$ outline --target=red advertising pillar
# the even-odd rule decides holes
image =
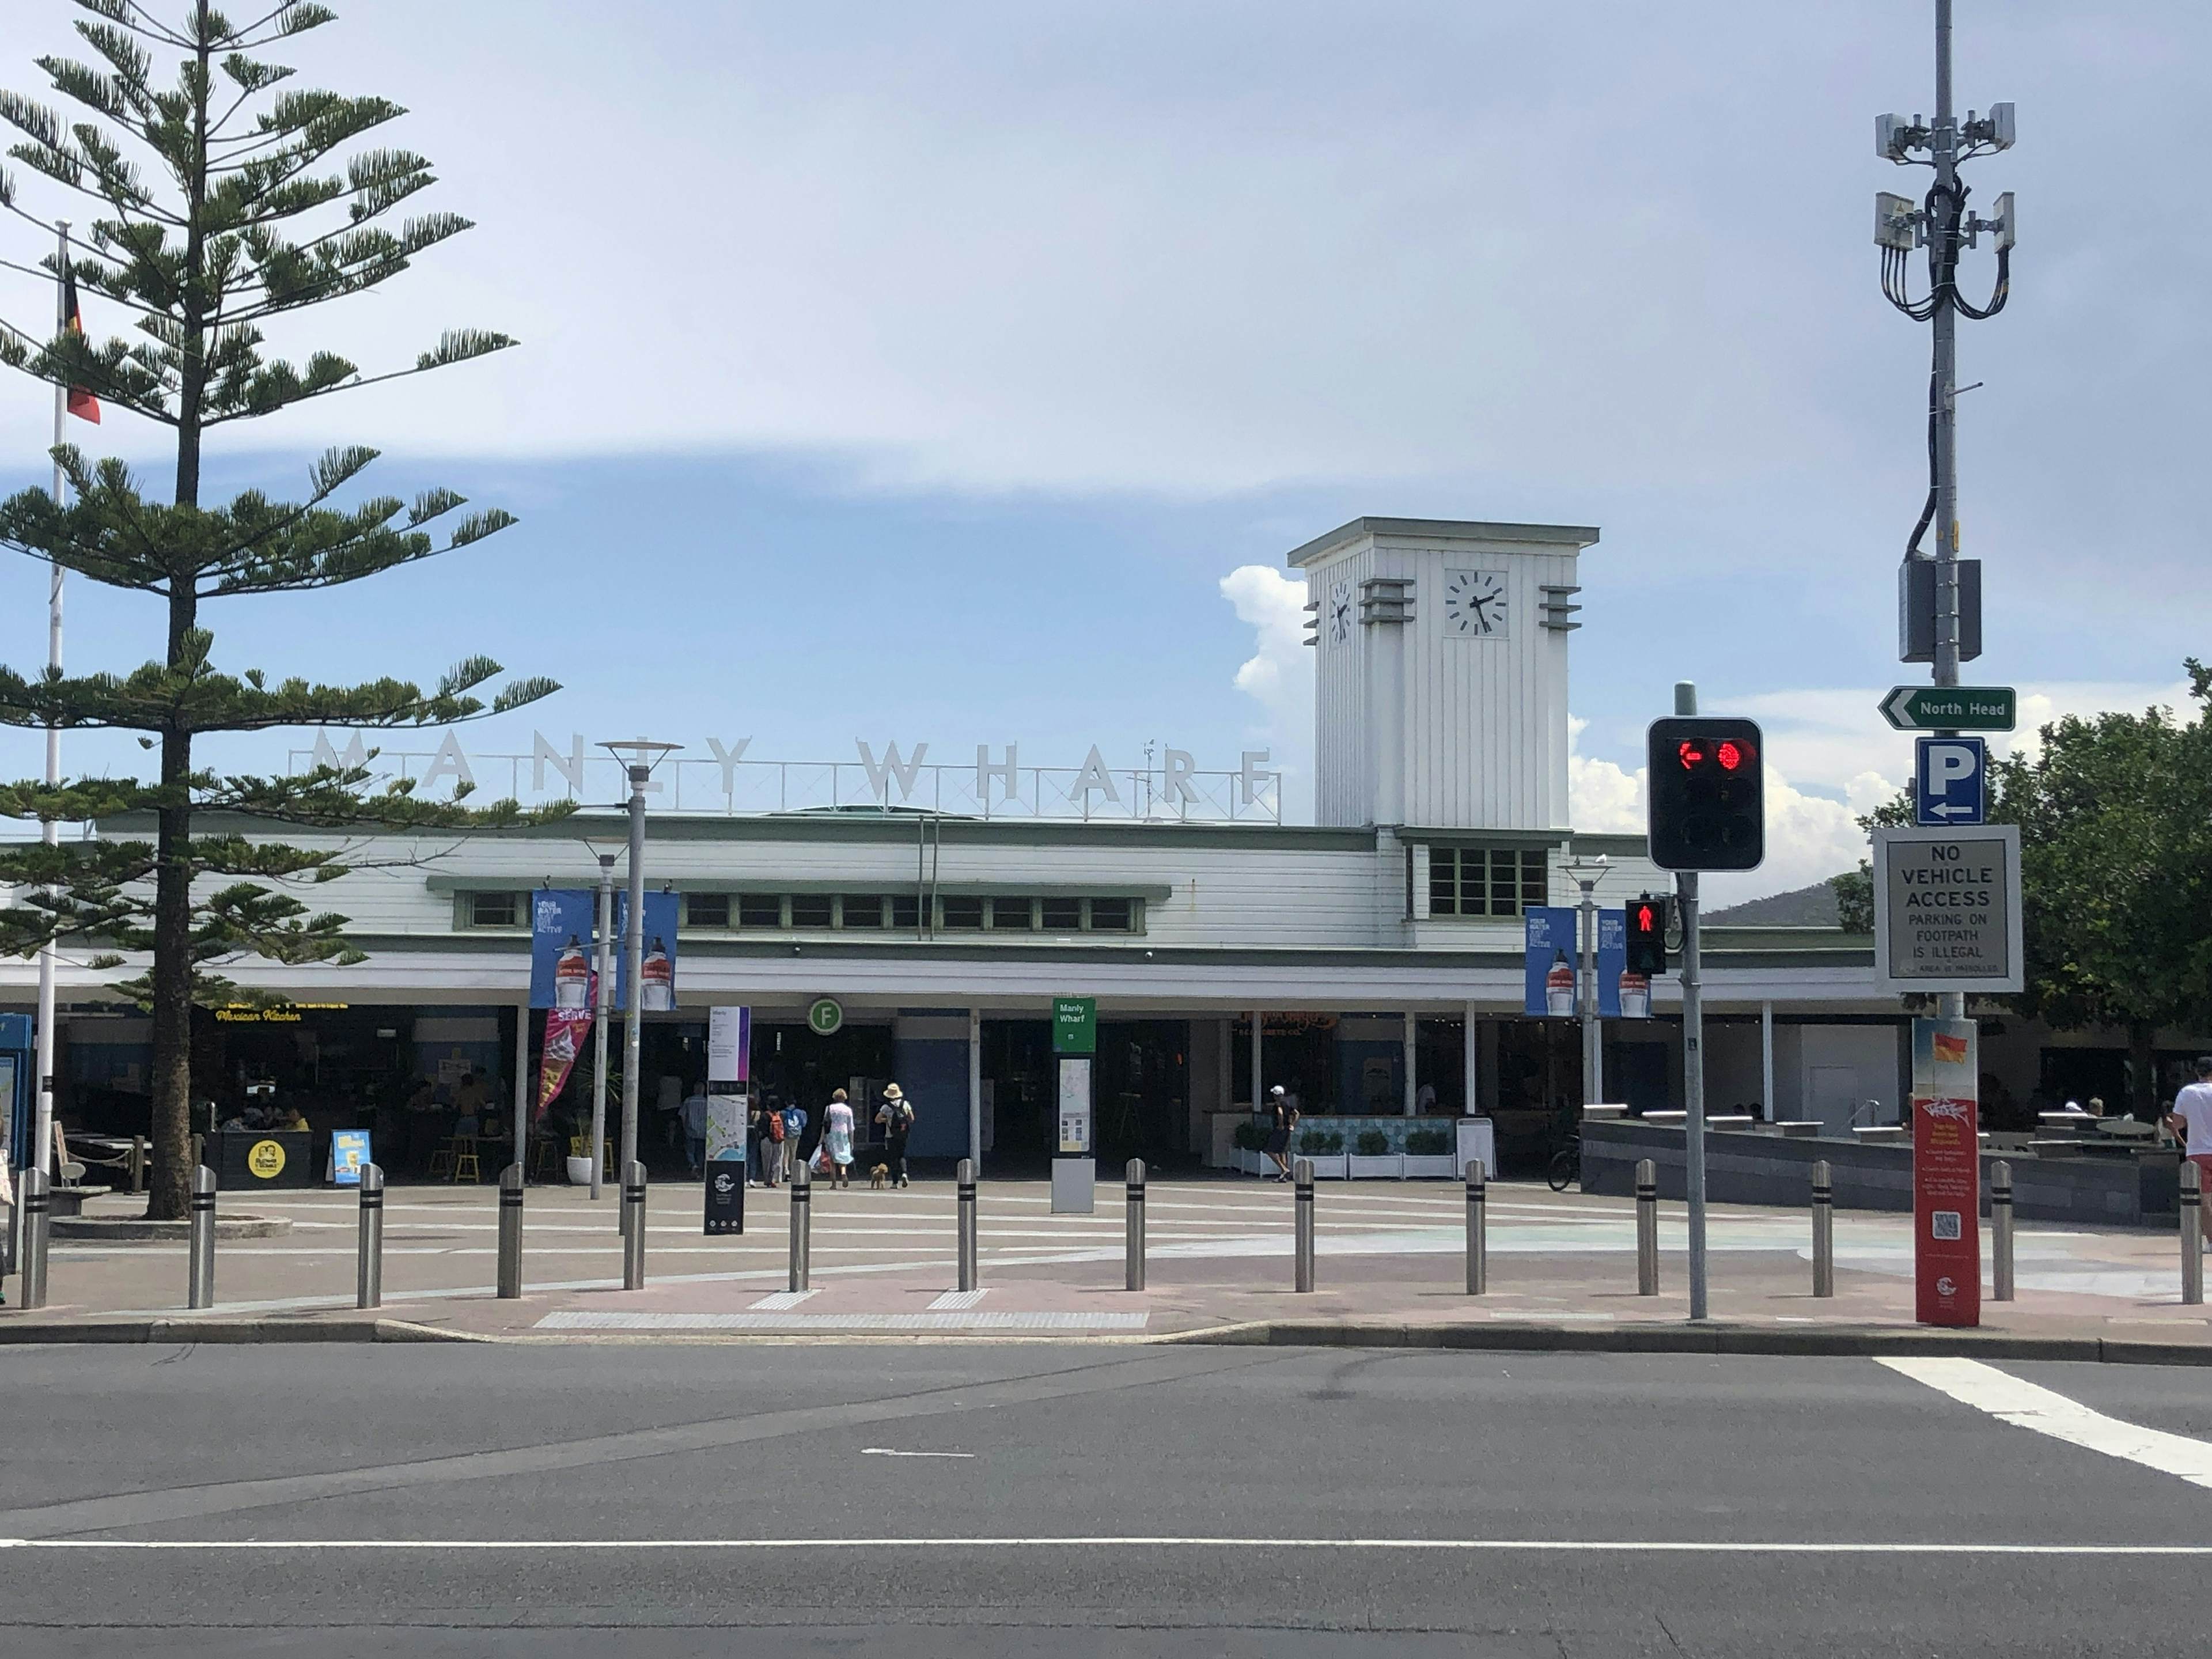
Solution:
[[[1942,1326],[1978,1326],[1981,1297],[1977,1026],[1973,1021],[1916,1018],[1912,1023],[1912,1103],[1916,1316],[1918,1322]]]

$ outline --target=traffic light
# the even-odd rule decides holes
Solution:
[[[1648,733],[1649,844],[1651,860],[1662,868],[1677,871],[1741,871],[1755,868],[1764,860],[1763,736],[1755,721],[1707,717],[1674,717],[1653,721]]]
[[[1626,971],[1652,978],[1667,972],[1668,965],[1666,941],[1669,901],[1665,897],[1645,894],[1626,906]]]

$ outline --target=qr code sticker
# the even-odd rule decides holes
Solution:
[[[1931,1214],[1931,1237],[1936,1241],[1959,1241],[1961,1237],[1961,1217],[1959,1212],[1936,1212]]]

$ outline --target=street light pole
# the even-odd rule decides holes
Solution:
[[[1578,975],[1583,1066],[1583,1104],[1589,1105],[1603,1102],[1602,1030],[1597,967],[1599,908],[1595,896],[1596,884],[1609,870],[1609,860],[1601,854],[1589,864],[1570,864],[1567,872],[1577,881],[1582,894],[1579,909],[1580,968]]]
[[[596,921],[597,944],[597,975],[595,996],[594,1081],[588,1152],[591,1160],[590,1197],[594,1202],[602,1197],[605,1127],[608,1024],[612,1000],[612,933],[614,854],[599,854],[599,870]]]
[[[658,762],[682,745],[640,738],[601,744],[623,763],[629,785],[627,913],[623,928],[625,1000],[624,1070],[619,1152],[621,1167],[626,1173],[636,1160],[641,1085],[641,976],[643,949],[644,855],[647,787]],[[622,1208],[626,1225],[629,1206]],[[596,1164],[599,1148],[592,1148]]]

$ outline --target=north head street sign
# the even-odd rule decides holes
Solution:
[[[1948,992],[2014,993],[2023,988],[2018,826],[1990,825],[1969,829],[1878,827],[1873,833],[1876,988],[1889,994]]]
[[[2016,726],[2017,691],[2011,687],[1943,687],[1924,686],[1897,686],[1880,702],[1880,711],[1893,727],[1899,730],[1963,731],[2013,731]]]

